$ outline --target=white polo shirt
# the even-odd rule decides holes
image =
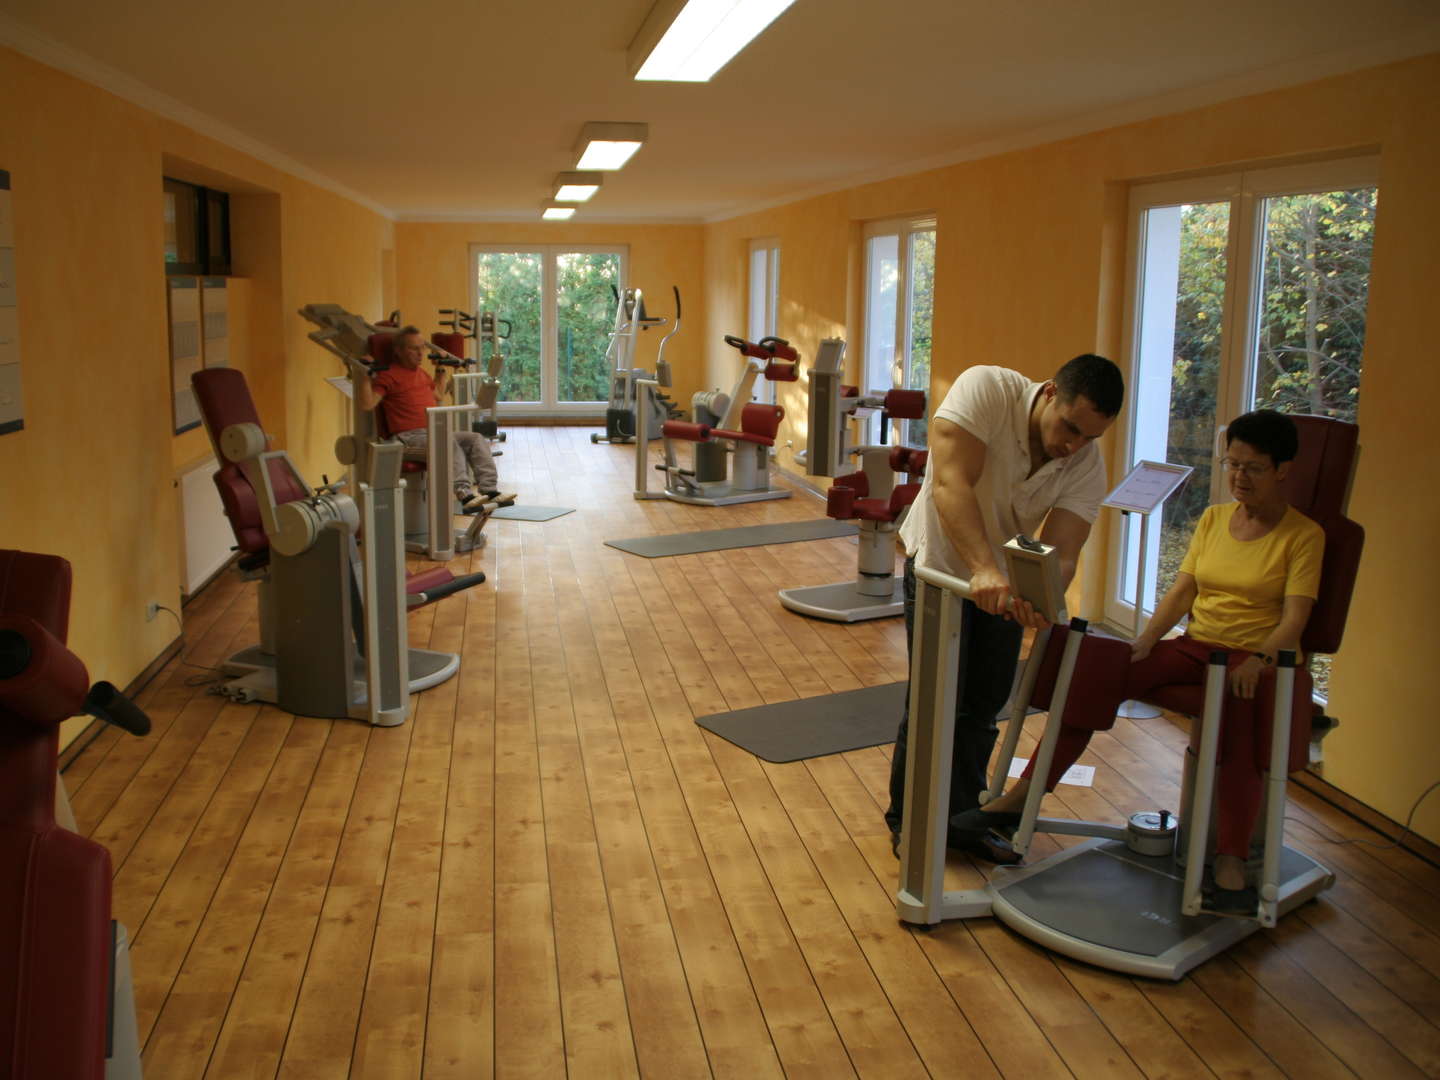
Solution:
[[[1089,443],[1071,456],[1046,462],[1030,477],[1029,418],[1034,401],[1044,385],[1010,369],[983,365],[969,368],[958,377],[934,414],[962,427],[986,445],[986,461],[975,492],[997,566],[1004,567],[1002,545],[1019,531],[1036,537],[1050,509],[1060,506],[1093,524],[1108,487],[1104,461],[1097,444]],[[967,580],[972,574],[946,535],[934,502],[933,458],[920,492],[901,526],[900,537],[905,549],[919,564]]]

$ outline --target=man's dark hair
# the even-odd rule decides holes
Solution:
[[[1246,413],[1232,421],[1226,431],[1226,448],[1235,440],[1241,441],[1261,453],[1268,455],[1276,466],[1295,459],[1298,449],[1299,438],[1296,426],[1289,416],[1270,409],[1262,409]]]
[[[422,331],[417,327],[413,325],[406,325],[395,332],[394,337],[397,344],[404,337],[412,335],[423,336]]]
[[[1116,416],[1122,407],[1124,399],[1124,382],[1119,368],[1107,358],[1093,354],[1082,354],[1067,362],[1056,374],[1053,380],[1060,400],[1067,403],[1080,396],[1086,397],[1099,413],[1108,418]]]

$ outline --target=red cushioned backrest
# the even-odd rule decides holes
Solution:
[[[465,359],[465,335],[457,332],[436,332],[431,335],[431,342],[441,349],[460,359]]]
[[[1358,426],[1331,418],[1311,415],[1291,416],[1300,438],[1300,449],[1281,485],[1281,491],[1290,504],[1318,521],[1342,514],[1346,511],[1345,501],[1355,464],[1358,444]]]
[[[213,478],[240,550],[247,554],[256,554],[269,548],[256,494],[239,466],[225,459],[219,443],[220,432],[232,424],[249,423],[261,425],[243,373],[233,368],[207,368],[192,374],[192,384],[205,426],[221,466]],[[270,461],[269,471],[277,502],[282,504],[307,495],[280,461]]]
[[[903,483],[895,486],[892,490],[889,502],[889,508],[892,521],[897,518],[902,510],[912,504],[920,492],[921,485],[914,483]]]
[[[0,612],[31,617],[63,644],[68,640],[68,616],[71,598],[72,574],[69,562],[57,556],[10,550],[0,550]]]
[[[382,367],[388,367],[393,361],[393,344],[395,335],[391,333],[376,333],[370,335],[367,341],[367,351],[375,366]]]
[[[784,414],[783,409],[773,405],[752,402],[743,407],[741,418],[741,429],[745,434],[758,435],[768,439],[774,439]]]
[[[13,712],[0,707],[0,973],[0,1063],[15,1077],[103,1077],[109,976],[110,861],[104,847],[54,825],[57,726],[82,701],[88,679],[82,662],[65,648],[72,578],[69,562],[56,556],[5,550],[0,551],[0,615],[36,649],[26,670],[7,684],[39,677],[40,683],[6,699],[27,703]],[[54,702],[40,714],[27,707],[38,702]]]
[[[1336,653],[1340,647],[1364,543],[1364,531],[1361,526],[1345,517],[1337,515],[1319,522],[1327,535],[1318,597],[1301,638],[1301,649],[1307,653]]]
[[[1344,516],[1346,499],[1358,452],[1358,426],[1332,418],[1312,415],[1292,415],[1301,443],[1280,488],[1291,505],[1319,523],[1327,535],[1319,595],[1302,637],[1301,647],[1304,652],[1334,653],[1340,647],[1364,540],[1364,529]]]

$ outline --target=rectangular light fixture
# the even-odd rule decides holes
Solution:
[[[638,81],[706,82],[774,21],[795,0],[657,0],[627,51],[630,74]]]
[[[583,170],[603,170],[608,171],[620,169],[648,138],[648,127],[645,123],[613,122],[587,122],[583,127],[575,148],[578,158],[576,168]]]
[[[600,173],[591,171],[583,172],[560,172],[555,178],[553,189],[553,198],[559,202],[577,203],[587,201],[598,191],[603,179]]]
[[[544,205],[542,213],[542,219],[547,220],[568,220],[576,212],[576,207],[572,206],[566,206]]]

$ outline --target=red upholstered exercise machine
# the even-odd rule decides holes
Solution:
[[[453,395],[456,406],[474,406],[478,413],[470,422],[470,429],[494,442],[506,442],[506,434],[498,430],[497,402],[505,359],[503,342],[510,337],[511,323],[488,311],[472,314],[458,309],[440,309],[440,325],[448,329],[431,334],[431,344],[448,357],[453,357],[452,366]],[[476,341],[476,357],[469,358],[466,343],[469,339]]]
[[[407,647],[406,611],[484,581],[480,572],[457,578],[442,566],[406,577],[399,497],[402,445],[392,442],[367,444],[359,488],[360,504],[331,484],[311,492],[284,451],[270,451],[242,373],[229,367],[197,371],[191,378],[204,422],[221,465],[214,478],[241,554],[237,567],[245,579],[258,582],[261,642],[230,657],[222,666],[236,678],[219,689],[237,701],[263,700],[302,716],[360,718],[381,726],[400,724],[405,718],[409,695],[444,681],[458,670],[458,655]],[[363,560],[356,535],[364,536]]]
[[[455,390],[457,404],[427,409],[427,447],[422,451],[402,450],[402,472],[409,478],[403,489],[404,538],[407,549],[441,563],[484,545],[484,522],[494,509],[513,503],[513,496],[500,496],[462,530],[452,525],[459,511],[452,488],[453,433],[462,425],[476,422],[487,398],[492,404],[499,385],[488,373],[472,371],[463,353],[455,354],[435,340],[455,345],[455,335],[435,334],[430,347],[432,360],[456,367]],[[348,397],[350,433],[337,442],[337,458],[350,469],[350,487],[368,474],[371,448],[389,439],[382,408],[360,409],[352,383],[389,364],[397,317],[375,325],[335,304],[310,304],[298,312],[319,328],[307,336],[344,362],[346,374],[327,380]]]
[[[780,337],[766,337],[755,343],[727,334],[725,342],[739,351],[745,363],[740,376],[730,394],[717,390],[697,392],[692,398],[692,421],[666,420],[662,426],[664,463],[654,466],[666,476],[663,492],[651,493],[648,489],[648,425],[661,384],[653,379],[636,378],[636,499],[667,498],[684,503],[715,506],[791,497],[790,490],[770,488],[768,477],[769,454],[785,410],[777,405],[750,401],[757,378],[794,383],[799,379],[798,352]],[[679,465],[674,444],[680,440],[694,445],[693,467],[687,470]]]
[[[11,1080],[98,1080],[102,1077],[140,1079],[140,1064],[126,934],[111,918],[111,862],[106,848],[56,823],[57,731],[65,719],[83,712],[141,736],[149,732],[149,718],[106,681],[90,686],[84,662],[66,647],[71,587],[71,565],[57,556],[0,549],[0,1066]]]
[[[926,398],[924,391],[896,389],[861,396],[857,387],[841,385],[845,343],[838,339],[823,340],[810,373],[807,449],[796,460],[803,460],[809,474],[836,478],[827,495],[826,516],[840,520],[857,520],[860,529],[858,570],[855,580],[835,584],[779,590],[779,600],[790,610],[828,620],[851,622],[898,615],[903,612],[903,585],[894,572],[897,528],[918,494],[928,455],[927,451],[883,444],[891,419],[917,419],[925,416]],[[881,410],[881,445],[847,446],[846,421],[860,409]],[[858,470],[851,459],[859,458]]]
[[[1214,812],[1227,653],[1212,654],[1206,687],[1162,686],[1149,697],[1159,705],[1202,717],[1186,756],[1179,815],[1142,811],[1121,825],[1039,817],[1044,784],[1032,785],[1012,841],[1016,851],[1027,854],[1035,831],[1087,838],[1023,866],[998,868],[984,888],[946,892],[944,882],[957,652],[963,629],[959,611],[969,583],[918,565],[910,691],[911,706],[897,915],[906,922],[930,925],[945,919],[995,916],[1017,932],[1067,956],[1129,974],[1173,980],[1331,886],[1335,878],[1322,864],[1283,843],[1287,775],[1306,764],[1311,725],[1319,711],[1309,702],[1310,680],[1293,652],[1279,652],[1268,738],[1257,727],[1253,750],[1267,771],[1265,809],[1257,825],[1259,855],[1251,859],[1259,901],[1254,915],[1213,914],[1202,910],[1201,891]],[[1364,542],[1363,528],[1344,515],[1357,452],[1357,427],[1326,417],[1294,416],[1301,447],[1282,486],[1287,502],[1319,523],[1326,537],[1319,593],[1299,643],[1306,655],[1335,652],[1340,644]],[[1073,679],[1099,680],[1129,664],[1129,642],[1090,634],[1083,618],[1064,623],[1059,601],[1050,599],[1041,609],[1060,624],[1038,631],[1021,677],[1004,743],[996,757],[985,802],[1002,791],[1030,704],[1050,713],[1034,760],[1036,776],[1048,776]],[[1020,594],[1035,603],[1034,568],[1046,563],[1051,597],[1061,597],[1054,548],[1018,538],[1007,545],[1008,575]]]

